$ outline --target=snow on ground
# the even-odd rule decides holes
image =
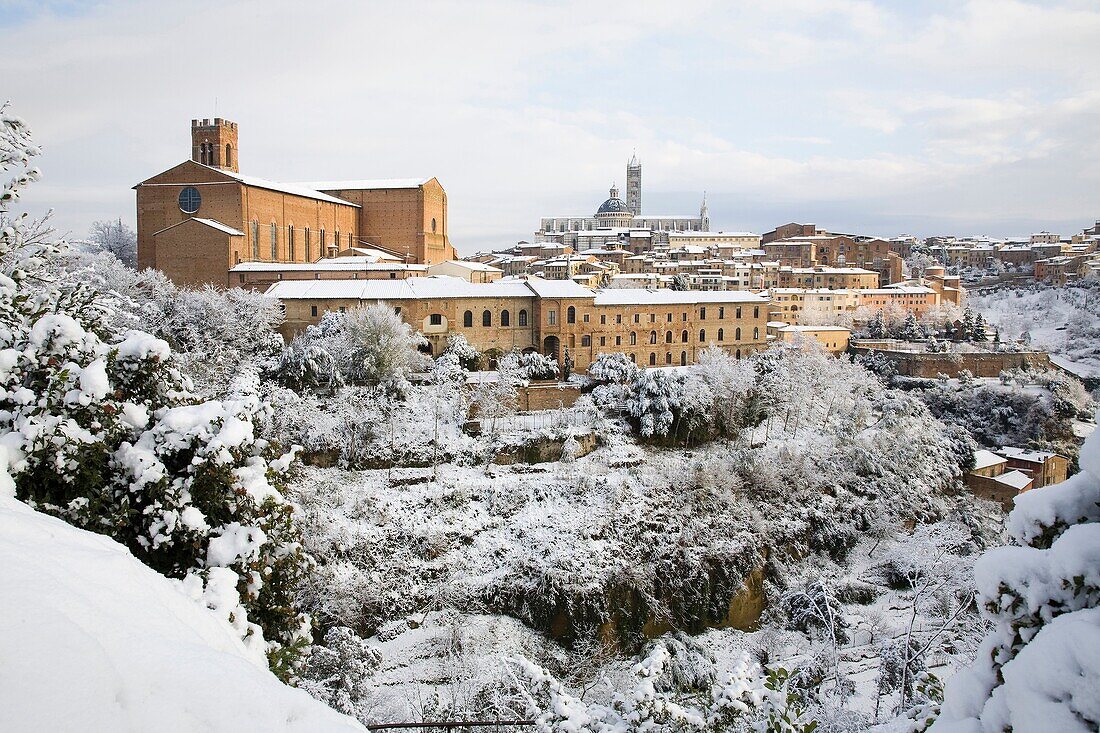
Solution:
[[[181,593],[176,584],[138,562],[125,548],[106,537],[76,529],[61,521],[36,512],[16,500],[0,495],[0,727],[5,731],[290,731],[362,731],[360,724],[331,710],[305,693],[282,684],[265,666],[258,667],[231,626]]]

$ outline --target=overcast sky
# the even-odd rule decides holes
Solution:
[[[242,171],[278,180],[437,176],[449,193],[452,240],[463,254],[530,238],[541,215],[591,215],[613,181],[623,185],[625,162],[635,149],[643,164],[643,204],[651,214],[694,214],[706,189],[713,229],[765,231],[787,221],[813,221],[826,228],[875,234],[1023,234],[1043,229],[1069,234],[1100,220],[1100,3],[771,0],[767,2],[449,2],[283,1],[61,2],[0,0],[0,92],[31,125],[46,153],[39,162],[46,178],[27,193],[24,203],[35,212],[52,206],[58,228],[81,235],[92,220],[119,217],[134,222],[134,184],[189,157],[189,119],[219,115],[239,122]]]

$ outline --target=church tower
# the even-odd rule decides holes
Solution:
[[[192,154],[191,159],[201,164],[230,171],[235,173],[239,171],[238,160],[238,124],[221,118],[212,119],[191,119]]]
[[[706,193],[704,190],[703,198],[700,210],[700,224],[701,228],[700,231],[710,231],[709,211],[706,199]]]
[[[626,177],[626,199],[628,206],[634,215],[637,216],[641,214],[641,181],[642,167],[635,154],[633,154],[627,166]]]

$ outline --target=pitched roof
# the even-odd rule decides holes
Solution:
[[[320,191],[355,190],[413,189],[417,188],[431,181],[432,177],[420,178],[365,179],[359,180],[299,182],[291,185],[299,186]]]
[[[244,236],[244,232],[238,230],[215,220],[211,219],[196,217],[190,217],[182,221],[164,228],[153,233],[154,237],[168,230],[190,222],[195,222],[215,229],[227,234],[234,236]]]
[[[332,203],[361,208],[356,204],[329,195],[300,184],[289,184],[272,181],[254,176],[246,175],[188,160],[173,168],[178,168],[183,165],[191,164],[222,175],[246,185]],[[135,186],[170,186],[174,187],[189,186],[200,186],[218,185],[225,182],[214,181],[210,182],[140,183]]]
[[[998,464],[1007,463],[1006,459],[988,450],[982,449],[974,451],[975,464],[972,470],[984,469]]]
[[[741,303],[766,304],[768,299],[743,291],[699,291],[695,290],[679,291],[668,289],[621,288],[598,291],[595,298],[595,305],[628,305],[637,304],[664,305],[710,303]]]
[[[1019,491],[1025,488],[1034,481],[1032,477],[1018,470],[1012,470],[1004,473],[998,476],[992,477],[994,481],[1007,485]]]

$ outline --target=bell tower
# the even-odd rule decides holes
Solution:
[[[230,171],[235,173],[239,171],[238,158],[238,124],[222,118],[212,119],[191,119],[192,152],[191,159],[201,164]]]
[[[627,165],[626,179],[627,183],[626,188],[626,199],[628,206],[633,214],[637,216],[641,214],[641,179],[642,169],[637,157],[634,153]]]

